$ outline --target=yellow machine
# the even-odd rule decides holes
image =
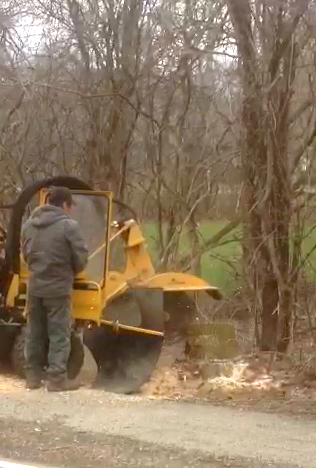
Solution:
[[[111,192],[97,192],[80,180],[66,175],[34,182],[22,192],[14,205],[10,206],[11,214],[9,226],[5,236],[5,254],[0,267],[0,292],[1,296],[0,317],[0,363],[12,364],[19,375],[23,376],[24,346],[24,329],[27,311],[27,288],[28,272],[20,253],[20,237],[21,227],[26,215],[27,207],[46,203],[47,188],[51,186],[66,186],[72,191],[75,204],[71,216],[77,220],[88,243],[90,255],[87,268],[74,283],[72,297],[72,314],[73,320],[72,347],[68,368],[69,378],[75,378],[83,363],[84,345],[89,348],[98,366],[99,373],[95,384],[114,392],[129,393],[137,391],[150,377],[159,358],[165,334],[181,333],[194,315],[194,303],[186,293],[204,291],[217,300],[221,298],[219,290],[193,275],[180,273],[156,273],[135,214],[129,207],[113,199]]]

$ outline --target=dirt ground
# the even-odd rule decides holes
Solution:
[[[49,394],[43,389],[31,392],[24,389],[24,382],[8,376],[0,376],[0,459],[57,467],[100,467],[106,460],[112,467],[219,468],[231,467],[236,468],[316,468],[316,358],[312,357],[304,361],[287,358],[279,361],[273,354],[252,354],[222,361],[188,358],[183,357],[183,347],[177,345],[164,349],[156,369],[149,383],[144,386],[139,396],[120,396],[85,387],[73,393]],[[96,371],[87,360],[85,377],[88,383]]]
[[[98,468],[102,466],[117,468],[129,467],[134,468],[140,467],[191,468],[223,468],[227,467],[242,468],[267,468],[273,466],[288,468],[287,464],[276,465],[269,463],[258,463],[258,461],[225,457],[217,457],[198,450],[190,450],[158,444],[146,443],[132,438],[82,431],[78,432],[61,425],[57,421],[35,427],[30,423],[10,419],[5,421],[0,421],[1,441],[0,453],[2,459],[25,463],[39,464],[39,466],[73,467],[80,468]]]
[[[86,388],[73,393],[49,394],[45,390],[25,391],[21,382],[8,378],[0,378],[0,429],[1,433],[0,454],[1,459],[19,460],[51,466],[84,467],[104,466],[104,461],[110,462],[111,467],[126,467],[205,468],[218,468],[231,467],[238,468],[293,467],[316,468],[316,419],[300,416],[292,417],[280,414],[269,414],[234,408],[214,406],[208,403],[169,401],[142,396],[120,396]]]

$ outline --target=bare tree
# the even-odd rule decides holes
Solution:
[[[261,290],[261,305],[262,329],[260,347],[264,350],[286,350],[290,339],[290,324],[293,305],[293,292],[297,277],[294,273],[291,258],[291,243],[290,232],[294,195],[292,182],[295,171],[308,146],[312,143],[315,136],[313,132],[293,157],[293,143],[290,138],[290,126],[300,113],[310,106],[310,97],[304,99],[296,113],[291,113],[295,102],[297,66],[310,40],[310,30],[303,25],[302,18],[307,18],[310,3],[308,0],[267,2],[262,0],[251,2],[247,0],[227,1],[240,61],[240,74],[243,93],[242,104],[241,137],[242,164],[245,184],[244,193],[246,223],[245,230],[245,254],[247,258],[247,267],[253,291]]]

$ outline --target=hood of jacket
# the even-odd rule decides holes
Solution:
[[[61,220],[66,219],[70,219],[69,215],[60,208],[52,205],[44,205],[36,208],[29,219],[29,224],[38,229],[45,228]]]

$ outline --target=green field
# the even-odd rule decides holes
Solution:
[[[240,243],[234,239],[240,233],[236,230],[221,240],[222,245],[208,251],[202,257],[202,277],[211,284],[219,287],[227,293],[231,292],[236,286],[236,273],[238,270],[238,265],[241,254]],[[203,243],[212,237],[225,226],[226,221],[217,221],[215,222],[207,222],[201,223],[200,230],[200,241],[202,247]],[[155,261],[157,258],[157,226],[153,223],[146,223],[143,226],[149,249]],[[190,247],[190,242],[185,232],[181,237],[179,253],[179,257],[188,254]]]
[[[242,231],[238,228],[232,232],[221,240],[221,245],[212,249],[202,255],[202,277],[211,284],[219,287],[224,293],[229,295],[238,286],[238,271],[240,271],[241,246],[238,240]],[[309,256],[305,266],[305,270],[308,280],[312,281],[316,281],[316,229],[306,228],[306,238],[303,243],[303,255]],[[212,237],[228,223],[223,221],[201,223],[200,230],[200,240],[201,246],[206,241]],[[157,258],[157,226],[153,223],[145,223],[143,226],[149,249],[155,261]],[[190,242],[185,232],[181,237],[179,253],[179,257],[188,253],[190,248]]]

